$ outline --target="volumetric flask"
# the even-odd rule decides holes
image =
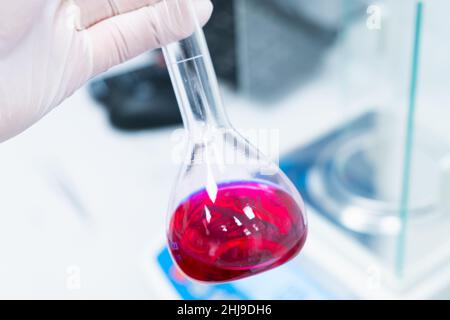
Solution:
[[[170,15],[174,26],[180,25],[180,19],[191,19],[193,32],[187,39],[167,45],[163,50],[189,138],[186,159],[183,163],[172,194],[169,210],[167,234],[171,256],[184,274],[195,280],[205,282],[222,282],[240,279],[277,267],[295,257],[303,247],[307,234],[307,223],[303,201],[297,190],[281,170],[245,139],[231,125],[224,110],[214,69],[204,35],[196,16],[191,0],[171,0],[166,5],[176,5],[178,14]]]

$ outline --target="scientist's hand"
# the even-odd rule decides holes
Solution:
[[[73,93],[92,77],[110,68],[142,53],[188,36],[193,32],[194,26],[190,20],[178,18],[186,15],[188,8],[185,0],[111,0],[16,0],[0,2],[0,142],[16,135],[28,128]],[[212,12],[211,0],[192,0],[201,23],[206,23]]]

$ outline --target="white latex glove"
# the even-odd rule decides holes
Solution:
[[[192,33],[194,27],[191,19],[179,18],[187,15],[188,5],[185,0],[100,0],[3,0],[0,4],[0,142],[20,133],[40,119],[94,76],[114,66],[142,53],[188,36]],[[212,12],[211,0],[192,0],[200,22],[206,23]]]

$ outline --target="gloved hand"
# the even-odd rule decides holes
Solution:
[[[186,0],[13,0],[0,3],[0,142],[18,134],[33,124],[73,93],[92,77],[114,66],[149,50],[157,48],[190,35],[194,29],[192,21],[181,18],[187,16],[188,4]],[[211,0],[191,0],[201,23],[206,23],[212,12]]]

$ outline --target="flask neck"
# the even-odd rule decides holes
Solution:
[[[183,119],[185,127],[191,134],[200,130],[220,128],[225,128],[229,126],[229,122],[225,112],[220,94],[218,82],[214,69],[203,31],[198,26],[195,33],[186,39],[170,44],[163,48],[163,51]]]

